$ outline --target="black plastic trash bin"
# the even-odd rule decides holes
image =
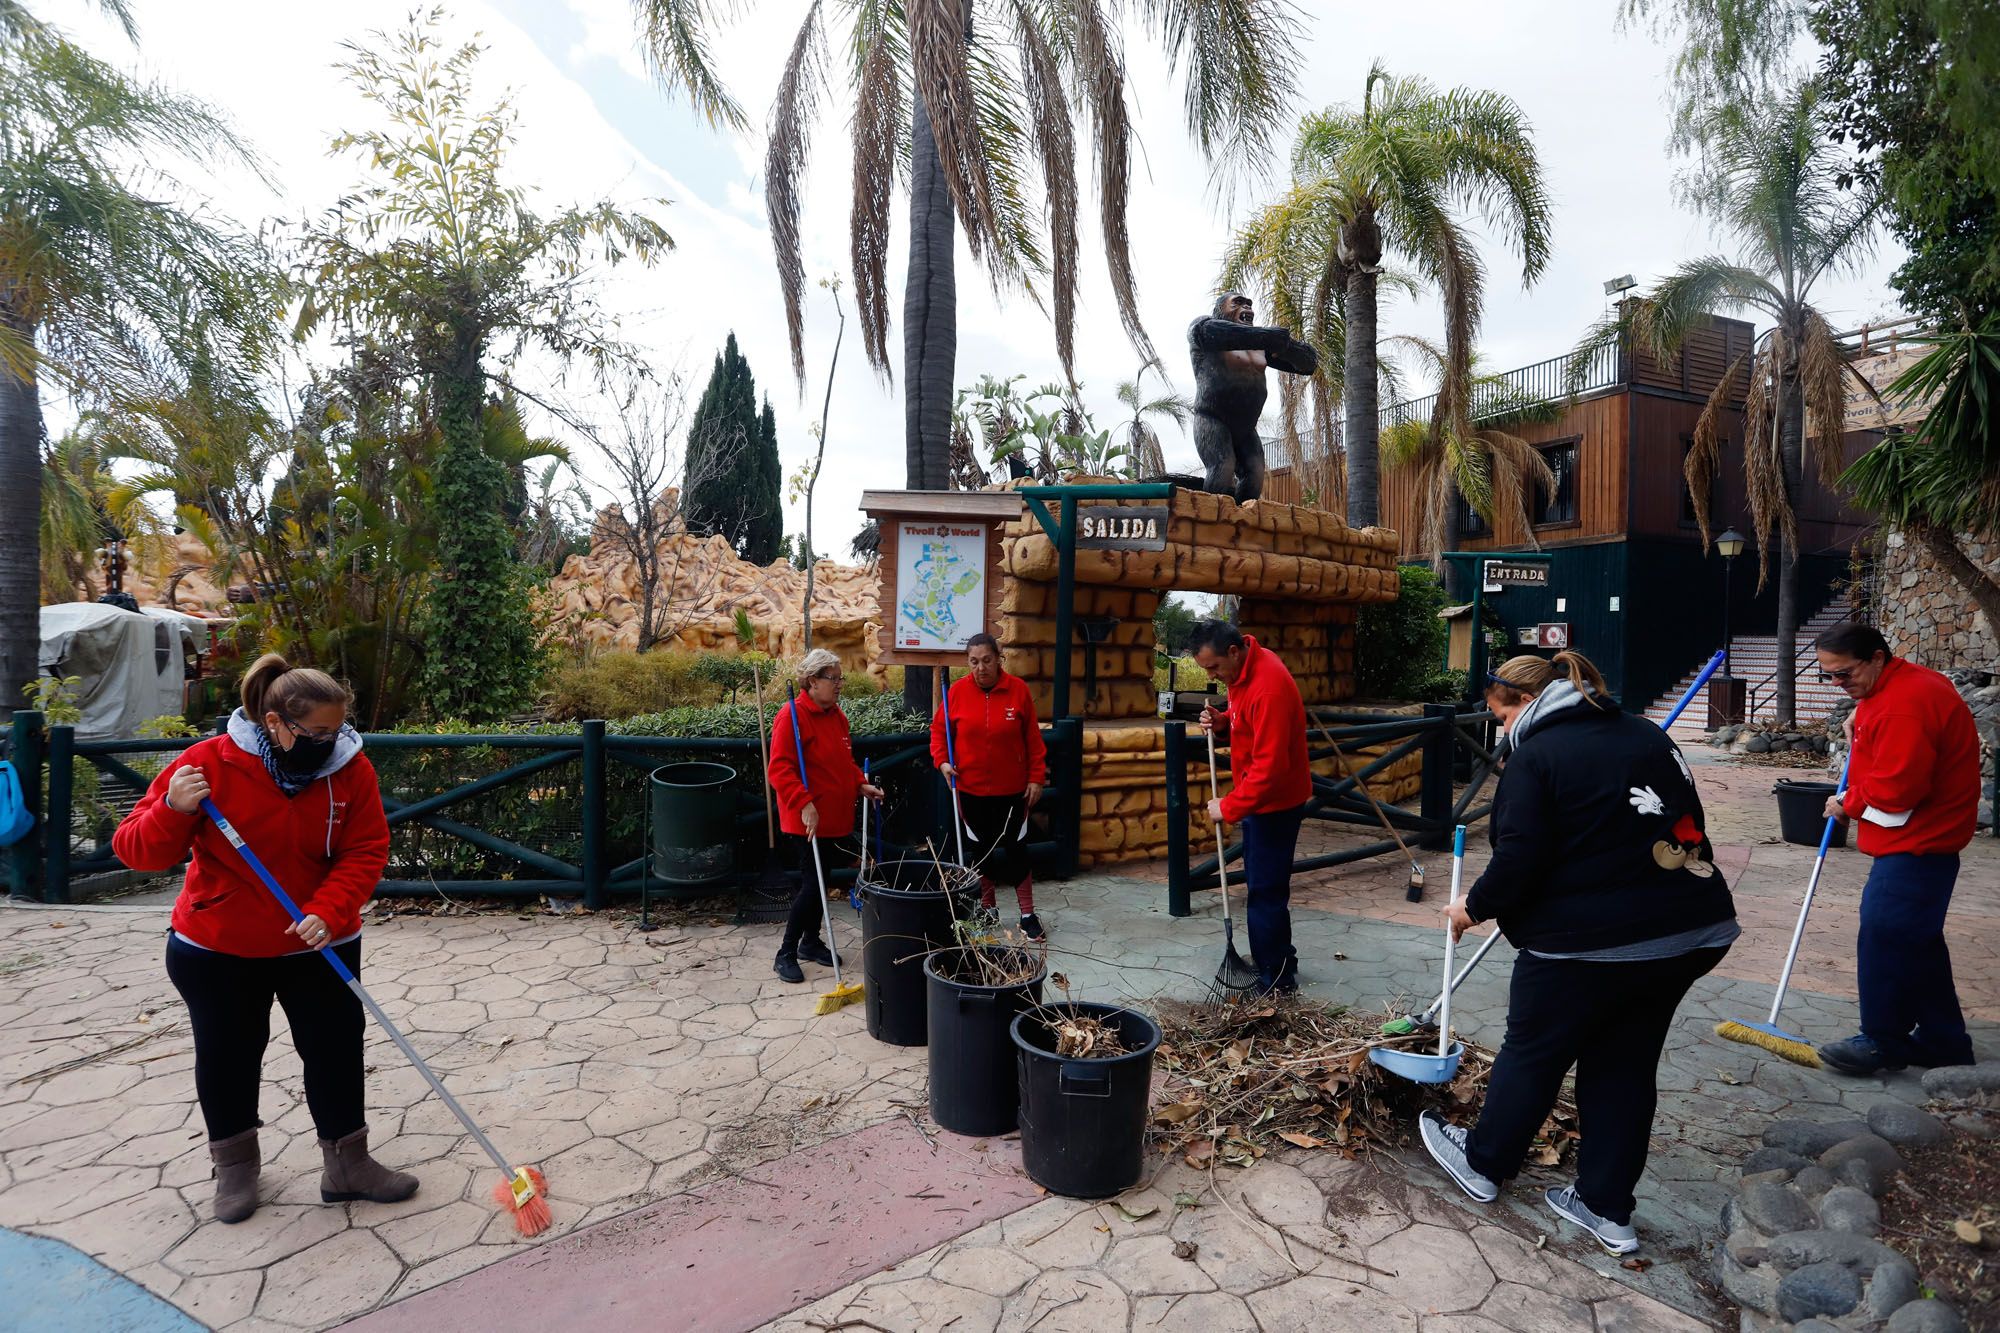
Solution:
[[[732,787],[738,775],[731,766],[710,762],[681,762],[658,767],[650,774],[651,874],[671,885],[689,887],[708,885],[728,877],[734,870],[736,797]]]
[[[1154,1054],[1161,1038],[1160,1028],[1144,1014],[1110,1005],[1076,1002],[1025,1012],[1015,1019],[1011,1033],[1017,1056],[1020,1092],[1019,1123],[1024,1168],[1031,1180],[1058,1195],[1090,1199],[1111,1197],[1139,1182],[1143,1169],[1143,1144]],[[1126,1054],[1104,1059],[1067,1059],[1057,1055],[1049,1023],[1065,1012],[1115,1023]]]
[[[982,952],[1007,968],[1003,975],[1017,975],[1031,966],[1033,977],[1015,984],[991,985],[975,980],[955,980],[943,973],[976,977],[976,969],[964,966],[966,950],[948,949],[932,954],[925,964],[928,1027],[929,1103],[933,1119],[944,1129],[961,1135],[988,1137],[1009,1133],[1016,1127],[1019,1096],[1019,1073],[1010,1029],[1016,1016],[1040,1004],[1045,966],[1028,950],[989,946]]]
[[[1786,842],[1817,848],[1823,835],[1826,822],[1825,807],[1827,800],[1835,794],[1836,788],[1833,783],[1784,779],[1777,782],[1773,789],[1778,803],[1782,836]],[[1837,824],[1830,846],[1844,848],[1847,844],[1847,824]]]
[[[977,882],[976,876],[954,865],[921,857],[873,864],[859,887],[862,904],[863,966],[867,1031],[877,1040],[899,1046],[922,1046],[927,1041],[927,1009],[924,962],[927,953],[954,944],[951,894]]]

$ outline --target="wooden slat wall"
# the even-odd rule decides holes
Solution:
[[[1624,532],[1627,478],[1625,429],[1627,394],[1612,393],[1578,403],[1556,422],[1518,426],[1513,432],[1532,444],[1581,436],[1576,476],[1578,523],[1537,528],[1536,535],[1543,544],[1595,539]],[[1421,510],[1413,474],[1385,468],[1382,475],[1381,500],[1382,523],[1401,533],[1403,557],[1416,558],[1421,539]],[[1465,549],[1511,548],[1526,545],[1528,536],[1514,519],[1504,516],[1496,533],[1462,539]]]
[[[1754,331],[1753,326],[1741,320],[1717,318],[1690,333],[1678,355],[1663,360],[1655,358],[1643,347],[1634,348],[1631,357],[1632,383],[1706,396],[1719,380],[1725,368],[1750,347]],[[1740,381],[1733,395],[1739,399],[1748,377],[1739,369]]]

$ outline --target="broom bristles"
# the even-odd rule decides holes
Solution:
[[[549,1229],[554,1221],[546,1197],[546,1180],[537,1168],[530,1167],[523,1169],[534,1189],[533,1195],[524,1202],[517,1205],[511,1176],[494,1187],[493,1196],[497,1205],[511,1214],[518,1233],[525,1237],[533,1237]]]
[[[1731,1041],[1756,1046],[1793,1063],[1816,1069],[1821,1067],[1821,1062],[1815,1047],[1799,1039],[1761,1026],[1728,1021],[1717,1023],[1714,1030],[1718,1036]]]
[[[820,997],[816,1004],[814,1012],[816,1016],[829,1014],[860,1000],[863,996],[864,990],[861,983],[849,983],[838,987]]]

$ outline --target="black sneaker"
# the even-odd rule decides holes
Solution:
[[[1819,1047],[1818,1054],[1824,1067],[1849,1076],[1866,1077],[1901,1071],[1907,1067],[1902,1061],[1893,1057],[1873,1040],[1863,1034]]]
[[[797,954],[791,950],[779,950],[774,962],[774,971],[784,982],[796,984],[801,983],[806,979],[800,967]]]
[[[1046,932],[1035,913],[1031,912],[1020,917],[1020,928],[1030,941],[1044,941],[1047,937]]]
[[[798,960],[815,963],[821,966],[832,967],[834,960],[834,956],[823,942],[816,938],[802,940],[796,948],[796,956]]]

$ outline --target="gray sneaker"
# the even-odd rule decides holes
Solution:
[[[1425,1111],[1420,1116],[1419,1124],[1422,1141],[1432,1157],[1460,1186],[1468,1196],[1478,1202],[1489,1203],[1496,1199],[1499,1191],[1497,1185],[1471,1167],[1465,1154],[1466,1129],[1447,1123],[1436,1111]]]
[[[1610,1255],[1619,1256],[1635,1252],[1640,1247],[1636,1231],[1632,1225],[1615,1223],[1597,1214],[1584,1203],[1573,1186],[1548,1189],[1545,1193],[1546,1203],[1561,1217],[1590,1232]]]

